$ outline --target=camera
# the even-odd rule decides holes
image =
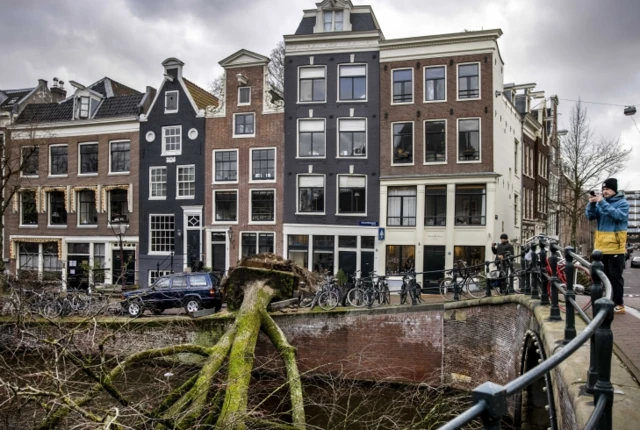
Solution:
[[[596,196],[596,192],[592,190],[589,192],[590,195],[594,197]]]

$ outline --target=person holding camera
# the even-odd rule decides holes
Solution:
[[[513,257],[514,251],[513,245],[509,242],[507,233],[503,233],[500,237],[501,242],[492,244],[492,252],[496,255],[497,259],[502,260],[508,251]]]
[[[623,192],[618,192],[618,184],[616,178],[608,178],[602,185],[602,195],[597,195],[592,190],[590,200],[585,210],[587,220],[597,220],[594,249],[599,250],[603,253],[604,272],[610,281],[612,286],[613,300],[616,305],[614,311],[621,314],[625,313],[623,298],[624,285],[623,272],[625,265],[625,257],[627,237],[629,206]]]

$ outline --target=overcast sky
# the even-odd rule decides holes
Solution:
[[[284,34],[294,33],[305,9],[315,8],[314,2],[305,0],[71,0],[0,0],[0,88],[17,88],[33,86],[39,77],[51,82],[53,77],[88,84],[107,76],[142,91],[147,84],[157,88],[162,78],[161,62],[168,57],[176,57],[186,62],[184,75],[204,87],[221,71],[218,62],[243,47],[267,56]],[[414,36],[494,28],[501,28],[504,33],[499,42],[505,65],[506,82],[535,82],[547,96],[557,94],[560,99],[560,128],[567,128],[572,100],[640,106],[640,0],[466,0],[446,1],[424,0],[354,0],[355,4],[368,4],[372,6],[387,39]],[[628,168],[617,175],[623,188],[640,190],[640,132],[629,117],[624,116],[622,106],[587,104],[590,120],[598,135],[610,138],[619,136],[627,146],[634,149]],[[640,112],[634,118],[640,124]]]

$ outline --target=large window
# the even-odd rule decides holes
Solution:
[[[162,128],[163,144],[163,148],[162,155],[180,155],[182,147],[182,137],[181,133],[182,129],[181,126],[170,126]]]
[[[127,142],[110,142],[110,172],[115,173],[124,173],[129,172],[130,168],[130,142],[126,141]]]
[[[475,63],[476,64],[466,64],[458,66],[458,99],[468,99],[479,98],[479,64]]]
[[[242,257],[249,257],[261,253],[275,253],[274,240],[274,233],[242,233],[241,238],[242,242],[241,247],[242,253]]]
[[[126,190],[116,189],[109,191],[109,221],[117,217],[127,216],[128,212],[128,191]]]
[[[18,243],[19,265],[18,270],[22,272],[31,271],[38,271],[39,255],[39,243],[28,243]]]
[[[21,155],[22,161],[21,172],[22,176],[38,176],[39,170],[39,146],[27,146],[21,148]]]
[[[38,217],[36,205],[36,191],[24,191],[20,193],[21,211],[21,225],[38,225]]]
[[[165,94],[165,113],[171,113],[178,112],[178,102],[179,92],[177,91],[166,91]]]
[[[214,191],[215,215],[215,222],[237,222],[237,191]]]
[[[432,187],[426,187],[425,192],[425,226],[446,226],[446,221],[447,207],[446,201],[447,191],[446,186],[436,186]]]
[[[336,10],[334,11],[328,10],[323,12],[323,24],[324,32],[334,32],[343,31],[343,27],[344,13],[342,10]]]
[[[305,235],[289,235],[287,239],[288,241],[288,259],[292,260],[296,264],[304,268],[308,268],[308,258],[309,236]]]
[[[79,210],[78,225],[97,225],[97,213],[95,196],[95,192],[91,190],[77,192]]]
[[[338,123],[339,131],[339,157],[366,157],[366,119],[339,119]]]
[[[237,162],[238,150],[232,150],[228,151],[215,151],[215,182],[236,182],[238,179],[238,167]]]
[[[425,162],[442,162],[446,161],[446,121],[425,121]]]
[[[319,67],[303,67],[299,68],[299,76],[300,80],[299,85],[299,102],[322,102],[326,100],[326,93],[325,70],[324,65]]]
[[[61,280],[62,268],[63,268],[62,263],[58,258],[58,242],[47,242],[42,244],[43,273],[43,280]]]
[[[334,273],[334,249],[335,237],[331,235],[313,235],[313,248],[312,269],[314,272],[321,273],[327,271],[332,274]]]
[[[80,166],[79,173],[82,174],[98,174],[98,155],[99,145],[96,143],[89,144],[79,144],[79,154],[80,159],[79,162]]]
[[[65,205],[65,193],[61,191],[55,191],[49,193],[49,224],[53,226],[67,226],[67,211]]]
[[[388,187],[387,218],[387,226],[416,226],[416,187]]]
[[[167,194],[167,167],[150,167],[150,199],[162,199],[166,198]]]
[[[150,215],[150,252],[155,253],[171,253],[174,249],[175,225],[175,215]]]
[[[177,166],[177,198],[193,198],[195,195],[195,168],[194,164],[189,166]]]
[[[425,68],[425,101],[442,101],[446,99],[446,66],[440,66],[438,67],[431,67]]]
[[[465,262],[470,266],[477,266],[485,263],[485,248],[482,246],[454,246],[454,260],[461,260]]]
[[[415,246],[411,245],[386,245],[386,273],[387,275],[405,272],[415,268]]]
[[[413,164],[413,123],[409,122],[404,123],[397,123],[393,124],[393,157],[392,164]]]
[[[254,181],[275,181],[275,149],[251,149],[251,164],[252,168],[251,179]]]
[[[393,79],[393,103],[413,103],[413,69],[400,69],[392,71]]]
[[[298,140],[299,142],[298,157],[325,157],[325,122],[321,119],[305,119],[298,122]]]
[[[455,221],[456,225],[486,225],[486,189],[484,185],[460,185],[456,186],[455,217]]]
[[[238,88],[238,104],[239,106],[246,105],[250,105],[251,101],[251,87],[242,87]]]
[[[302,213],[323,213],[325,207],[324,196],[325,198],[324,185],[325,176],[316,175],[306,175],[298,177],[298,211]]]
[[[464,119],[458,121],[458,161],[475,161],[480,159],[480,119]]]
[[[255,113],[249,113],[245,114],[234,114],[234,136],[253,136],[255,133]]]
[[[271,190],[251,190],[251,221],[256,223],[263,222],[275,222],[275,191]]]
[[[339,65],[339,74],[340,78],[339,83],[339,101],[366,100],[367,96],[366,89],[367,85],[366,80],[366,65]]]
[[[338,178],[339,193],[338,202],[338,214],[362,214],[366,213],[366,176],[354,176],[340,175]]]
[[[67,145],[54,145],[50,147],[50,175],[67,175],[68,171],[68,149]]]

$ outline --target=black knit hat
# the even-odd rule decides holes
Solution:
[[[506,233],[502,233],[504,234],[501,234],[500,239],[508,239],[508,235]]]
[[[612,190],[617,193],[618,191],[618,186],[617,179],[615,178],[608,178],[603,182],[602,187],[603,188],[608,188]]]

